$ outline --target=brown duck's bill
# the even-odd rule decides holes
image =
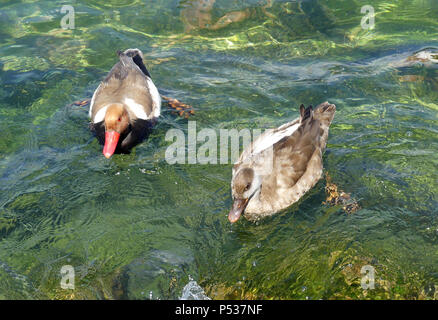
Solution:
[[[120,135],[121,134],[115,131],[108,131],[106,132],[105,133],[105,144],[103,149],[103,153],[106,158],[110,158],[114,153],[117,146]]]
[[[246,207],[248,203],[248,199],[235,199],[233,203],[232,207],[229,213],[228,218],[231,223],[235,223],[239,219]]]

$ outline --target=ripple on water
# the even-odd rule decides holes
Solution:
[[[318,299],[331,298],[437,298],[430,285],[436,282],[438,208],[437,191],[437,84],[436,1],[426,0],[419,6],[403,0],[390,5],[382,0],[370,0],[370,4],[383,12],[375,29],[367,32],[351,21],[362,19],[356,2],[290,1],[273,1],[269,7],[260,2],[230,3],[220,0],[210,2],[211,8],[200,9],[202,1],[177,2],[170,0],[145,4],[139,0],[111,1],[94,0],[88,3],[75,3],[76,30],[60,30],[60,7],[52,1],[4,4],[0,13],[0,84],[0,298],[70,298],[59,290],[59,270],[65,264],[73,265],[79,278],[74,298],[225,298],[229,299],[280,298]],[[327,100],[338,105],[324,158],[324,167],[333,183],[359,201],[361,209],[349,216],[338,207],[325,205],[324,178],[298,203],[274,216],[254,224],[243,220],[231,227],[226,217],[231,204],[230,186],[231,165],[170,165],[163,159],[168,143],[162,138],[171,127],[187,131],[186,120],[173,116],[163,104],[163,116],[150,138],[127,155],[117,155],[108,160],[101,155],[102,148],[88,130],[87,108],[71,105],[73,101],[89,97],[116,60],[115,50],[136,46],[143,50],[154,81],[163,93],[195,106],[198,131],[203,128],[273,128],[297,116],[300,103],[315,105]],[[372,265],[378,275],[376,290],[365,294],[360,288],[361,266]]]

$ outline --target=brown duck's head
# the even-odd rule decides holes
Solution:
[[[105,142],[103,150],[103,153],[106,158],[110,158],[114,153],[118,143],[121,134],[128,128],[129,124],[129,117],[125,107],[121,104],[111,104],[108,108],[106,112],[104,121],[105,123]]]
[[[240,217],[246,208],[250,199],[260,190],[261,184],[261,180],[252,168],[246,167],[238,170],[236,174],[234,175],[231,186],[232,190],[233,204],[228,216],[229,221],[232,223],[236,222]]]

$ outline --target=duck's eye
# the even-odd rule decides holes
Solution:
[[[245,188],[245,191],[249,190],[249,189],[251,185],[249,184],[247,184]]]
[[[121,120],[120,116],[118,119],[119,123]]]

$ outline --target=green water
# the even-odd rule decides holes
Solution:
[[[404,63],[408,57],[422,49],[438,51],[438,2],[434,0],[261,1],[213,0],[203,2],[186,0],[120,1],[70,1],[75,10],[75,30],[63,30],[60,26],[62,1],[1,1],[0,12],[0,299],[81,299],[85,298],[176,299],[192,276],[211,298],[316,299],[357,298],[438,299],[438,65],[434,63]],[[148,140],[135,148],[131,154],[105,159],[98,143],[88,130],[87,107],[71,106],[72,101],[89,97],[116,60],[115,50],[140,47],[156,85],[162,93],[195,106],[197,129],[272,128],[297,117],[300,103],[314,105],[327,100],[338,105],[323,164],[332,181],[359,202],[360,209],[350,215],[339,206],[324,205],[326,180],[322,179],[302,200],[283,212],[255,224],[242,220],[231,227],[226,217],[231,204],[230,190],[231,164],[212,165],[168,164],[163,156],[170,143],[163,140],[167,130],[175,128],[187,131],[187,120],[174,116],[164,103],[160,122]],[[73,265],[76,274],[74,291],[60,288],[62,265]],[[361,269],[365,264],[375,267],[375,290],[361,289]],[[362,5],[372,5],[376,12],[374,30],[361,29]]]

